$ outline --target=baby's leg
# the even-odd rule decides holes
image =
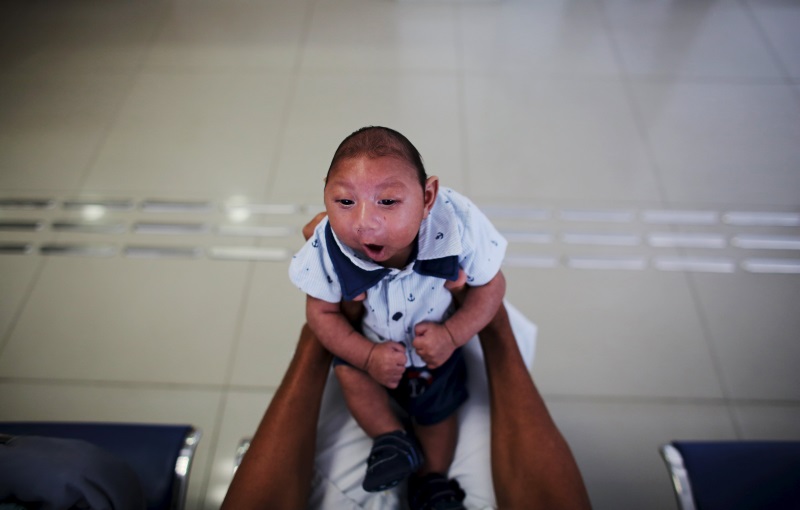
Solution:
[[[421,444],[425,457],[425,461],[420,470],[410,478],[408,487],[409,507],[413,510],[424,508],[446,508],[452,510],[464,510],[463,501],[466,495],[456,480],[451,480],[448,474],[455,452],[458,435],[458,425],[456,414],[452,413],[447,419],[432,425],[425,425],[415,424],[414,428],[418,439]]]
[[[414,428],[417,437],[422,447],[425,457],[425,462],[419,474],[424,475],[431,473],[436,473],[447,475],[455,453],[458,435],[458,425],[457,416],[454,412],[447,419],[432,425],[425,425],[415,424]]]
[[[422,453],[414,440],[406,434],[400,421],[391,408],[388,391],[366,373],[347,365],[337,365],[334,370],[340,382],[347,405],[356,421],[367,434],[374,440],[367,462],[367,467],[362,487],[366,492],[379,492],[393,487],[419,469],[422,463]]]
[[[366,434],[373,438],[386,433],[403,430],[403,426],[391,408],[389,395],[385,388],[376,381],[367,373],[348,365],[336,365],[334,371],[339,381],[348,407],[356,421]]]

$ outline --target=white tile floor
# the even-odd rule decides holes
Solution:
[[[224,495],[237,442],[253,430],[285,370],[304,315],[303,298],[288,282],[286,254],[300,247],[298,228],[319,207],[322,175],[340,138],[362,125],[384,124],[406,133],[422,151],[429,171],[486,207],[501,228],[515,233],[507,266],[510,299],[541,327],[534,376],[574,450],[597,509],[674,509],[669,480],[656,448],[672,438],[800,438],[800,4],[793,0],[679,0],[407,1],[369,0],[169,1],[9,0],[0,7],[0,418],[191,422],[205,431],[192,475],[190,509],[214,509]],[[147,199],[209,203],[189,210],[151,212],[140,206]],[[190,224],[186,233],[140,233],[139,223]],[[67,207],[66,200],[127,200],[128,208]],[[151,259],[134,256],[142,246],[185,250]],[[49,208],[13,208],[8,199],[51,199]],[[747,240],[782,244],[781,248],[745,247]],[[251,204],[290,206],[264,212]],[[18,229],[19,220],[39,223],[30,230]],[[743,222],[738,212],[763,213]],[[290,226],[289,235],[267,229]]]

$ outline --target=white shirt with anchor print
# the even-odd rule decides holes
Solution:
[[[330,248],[344,254],[347,262],[357,269],[352,274],[379,271],[387,272],[382,279],[367,289],[362,327],[364,335],[375,342],[395,341],[404,344],[407,350],[407,366],[424,367],[424,363],[412,346],[415,325],[423,321],[443,322],[453,313],[452,296],[444,286],[446,280],[442,277],[424,275],[417,272],[413,261],[402,269],[384,268],[347,247],[333,234],[338,249],[328,246],[326,232],[328,221],[326,217],[316,228],[310,239],[293,258],[289,272],[292,282],[305,293],[328,302],[340,302],[343,298],[343,285],[331,259]],[[479,286],[488,283],[500,269],[507,245],[506,241],[481,211],[467,198],[451,189],[442,187],[431,212],[420,227],[416,261],[432,261],[457,255],[458,265],[467,273],[468,285]]]

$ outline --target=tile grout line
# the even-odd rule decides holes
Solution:
[[[37,266],[18,306],[12,317],[7,330],[0,343],[0,358],[4,351],[15,331],[18,325],[24,311],[27,307],[35,288],[39,281],[47,263],[47,259],[42,257]]]
[[[660,199],[663,204],[668,205],[669,201],[663,182],[663,173],[651,144],[651,140],[637,103],[630,77],[625,67],[624,58],[606,11],[604,0],[595,0],[607,39],[610,45],[618,69],[620,82],[637,131],[644,148],[647,158],[650,163]]]
[[[739,0],[738,2],[766,48],[773,62],[781,72],[784,83],[791,86],[793,81],[791,74],[778,53],[765,29],[758,18],[749,2],[745,0]]]
[[[791,90],[800,104],[800,80],[794,78],[775,47],[766,30],[756,15],[752,6],[745,0],[739,0],[742,7],[768,51],[771,57],[783,76],[783,83],[787,85]]]
[[[21,376],[0,376],[0,384],[7,384],[11,383],[33,385],[71,385],[77,387],[89,387],[103,389],[132,389],[157,391],[184,391],[215,392],[229,389],[238,392],[260,394],[266,392],[273,392],[277,390],[277,386],[267,385],[260,386],[243,384],[226,386],[222,384],[182,382],[182,383],[150,381],[117,380],[99,379],[95,380],[87,379],[65,378],[27,377]]]
[[[459,169],[463,179],[464,193],[470,195],[472,190],[471,167],[469,157],[469,146],[467,122],[468,121],[466,91],[466,67],[464,59],[464,48],[462,6],[455,4],[452,7],[453,11],[455,48],[456,54],[456,69],[455,73],[457,92],[457,98],[460,150],[462,162],[461,168]]]
[[[226,392],[230,389],[239,346],[243,332],[245,319],[249,297],[255,275],[256,263],[249,261],[245,276],[245,281],[239,302],[239,310],[237,315],[236,326],[234,331],[233,340],[225,370],[222,388]]]
[[[725,405],[730,403],[738,405],[800,408],[800,400],[750,397],[744,398],[703,397],[691,397],[655,395],[612,395],[542,392],[543,396],[547,402],[624,403],[632,404],[649,403],[672,405],[686,404],[691,405]],[[44,386],[53,385],[69,385],[77,387],[93,387],[105,389],[134,389],[214,392],[224,389],[221,385],[202,383],[174,383],[134,382],[98,380],[60,379],[14,377],[0,377],[0,384],[23,384]],[[233,391],[257,395],[277,391],[278,386],[234,385],[228,387]]]
[[[199,491],[199,502],[202,508],[207,504],[210,498],[209,491],[212,474],[215,467],[214,463],[216,456],[219,441],[220,431],[224,417],[224,411],[227,404],[227,400],[228,392],[223,390],[220,393],[217,405],[218,407],[213,426],[213,432],[209,434],[208,458]]]
[[[230,348],[222,385],[218,386],[220,392],[217,411],[214,419],[213,430],[210,435],[209,454],[209,460],[206,467],[206,471],[201,488],[202,501],[207,502],[209,498],[208,492],[210,487],[212,471],[218,448],[221,429],[225,419],[225,412],[230,391],[230,381],[233,373],[243,328],[247,307],[248,298],[252,285],[255,268],[255,262],[247,262],[248,267],[245,272],[244,283],[239,302],[239,309],[233,334],[233,340]]]
[[[684,276],[687,282],[692,300],[699,319],[705,345],[711,358],[714,373],[722,391],[725,408],[737,438],[743,438],[743,433],[739,421],[734,410],[733,402],[730,389],[724,373],[721,360],[715,347],[713,337],[705,309],[700,298],[696,280],[691,273],[685,272]]]
[[[312,0],[308,2],[304,17],[302,30],[298,42],[298,49],[293,63],[289,87],[280,117],[278,133],[275,142],[275,149],[267,170],[267,178],[263,188],[264,196],[274,200],[273,191],[278,174],[279,166],[282,158],[291,116],[297,97],[297,91],[309,36],[313,19],[317,4],[316,0]]]
[[[120,113],[130,97],[135,84],[137,83],[143,70],[145,61],[156,39],[161,33],[167,21],[167,17],[162,10],[161,18],[153,29],[146,44],[146,48],[142,53],[136,65],[130,74],[125,92],[121,94],[120,98],[114,109],[113,115],[111,115],[100,138],[95,145],[84,170],[77,181],[76,186],[77,192],[80,194],[84,192],[84,188],[94,166],[99,159],[102,150],[119,120]]]
[[[543,393],[544,399],[549,403],[586,403],[621,404],[690,405],[704,406],[713,405],[727,406],[731,404],[757,406],[766,406],[800,408],[800,401],[792,400],[747,398],[737,399],[729,399],[717,397],[682,397],[635,395],[605,395],[583,394]]]
[[[647,159],[650,163],[661,202],[665,207],[672,207],[664,182],[664,174],[651,142],[651,138],[635,95],[634,87],[631,78],[626,69],[623,55],[610,21],[606,9],[605,0],[595,0],[600,10],[600,15],[619,70],[621,82],[625,97],[632,114],[634,124],[641,140]],[[680,233],[681,229],[676,225],[668,225],[666,230],[672,233]],[[683,272],[692,291],[692,282],[688,270]],[[699,300],[693,297],[698,313],[702,313],[698,305]],[[679,247],[676,252],[680,255],[685,255],[686,251]],[[704,337],[707,334],[704,328]],[[714,369],[718,371],[716,364]]]
[[[208,464],[208,471],[203,490],[203,501],[208,501],[212,495],[208,495],[211,477],[211,470],[214,466],[214,461],[217,456],[219,445],[219,439],[226,415],[226,409],[232,386],[231,381],[233,374],[244,325],[248,302],[256,267],[255,262],[249,262],[245,276],[245,282],[241,294],[235,329],[222,385],[220,387],[220,393],[218,407],[213,426],[213,433],[210,440],[210,460]]]
[[[105,128],[94,146],[83,171],[77,181],[75,188],[79,194],[83,192],[87,181],[93,170],[94,166],[97,162],[103,149],[119,119],[119,115],[130,96],[134,85],[138,78],[138,73],[134,73],[128,81],[127,89],[121,96],[116,105],[112,114],[106,124]]]

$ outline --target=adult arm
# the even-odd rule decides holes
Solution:
[[[317,426],[322,397],[332,358],[332,354],[323,347],[307,323],[302,329],[294,355],[279,387],[254,434],[249,448],[234,476],[220,510],[262,510],[266,508],[305,508],[310,494],[316,443]],[[352,324],[359,323],[363,308],[360,302],[341,302],[341,314]],[[323,218],[324,213],[314,218],[303,230],[304,237],[308,239],[319,221]]]
[[[305,508],[310,493],[316,442],[316,432],[321,400],[332,357],[317,340],[307,324],[302,330],[294,356],[284,377],[253,437],[249,448],[234,476],[222,505],[222,510],[243,510],[271,508]]]
[[[494,487],[499,509],[590,509],[591,505],[582,477],[568,445],[553,420],[526,367],[513,334],[505,307],[501,306],[494,318],[479,334],[486,365],[490,397],[492,470]]]
[[[581,476],[568,445],[554,423],[520,355],[505,308],[501,307],[493,320],[479,333],[487,370],[490,394],[492,470],[497,503],[500,509],[536,508],[545,509],[589,509],[590,503]],[[272,508],[304,508],[310,491],[317,423],[321,400],[331,356],[317,340],[309,327],[304,326],[294,357],[282,382],[253,437],[251,445],[234,477],[222,506],[222,510],[242,510]]]

